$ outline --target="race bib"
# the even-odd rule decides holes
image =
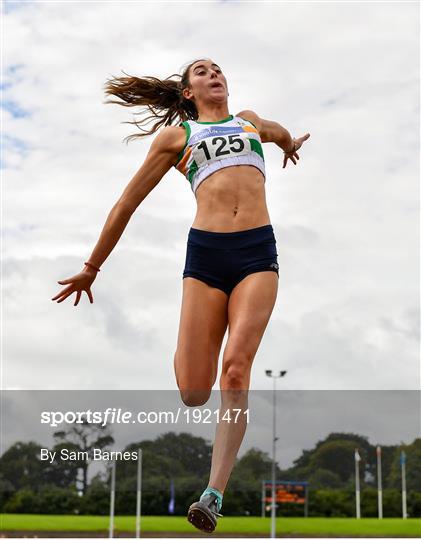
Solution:
[[[213,136],[203,138],[198,145],[193,146],[192,153],[193,157],[198,166],[217,160],[251,153],[251,147],[250,140],[246,132],[239,133]]]

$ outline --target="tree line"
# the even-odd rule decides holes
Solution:
[[[12,445],[0,458],[0,513],[76,514],[105,515],[109,512],[109,497],[110,467],[88,479],[91,460],[67,461],[55,460],[51,463],[40,460],[41,446],[35,442],[19,442]],[[331,433],[311,449],[305,449],[289,468],[276,470],[277,481],[305,481],[309,483],[308,516],[323,516],[348,517],[355,516],[355,475],[354,452],[357,447],[361,456],[360,469],[361,509],[363,517],[377,517],[377,505],[376,446],[371,445],[365,437],[350,433]],[[186,510],[208,484],[212,452],[212,444],[203,438],[189,434],[168,432],[152,440],[143,440],[124,447],[123,452],[136,452],[138,448],[142,448],[142,515],[168,515],[171,481],[175,490],[175,515],[185,515]],[[406,478],[408,513],[410,517],[421,517],[421,438],[417,438],[409,445],[382,446],[383,517],[402,517],[400,452],[404,450],[406,454]],[[237,459],[224,495],[224,510],[227,515],[261,515],[262,480],[271,480],[271,458],[267,453],[252,447],[242,457]],[[94,448],[110,449],[115,440],[107,429],[89,423],[54,433],[54,444],[50,450],[59,453],[62,448],[90,454]],[[116,462],[116,514],[133,515],[135,511],[137,462],[132,460]],[[304,516],[303,504],[289,503],[279,505],[277,512],[279,516]]]

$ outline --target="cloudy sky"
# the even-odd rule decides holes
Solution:
[[[210,57],[222,67],[228,80],[230,114],[252,108],[263,118],[278,121],[296,137],[308,132],[312,135],[300,151],[300,163],[282,168],[282,151],[273,144],[265,144],[267,203],[277,242],[280,277],[277,302],[253,365],[251,390],[271,389],[264,369],[287,369],[287,374],[278,385],[289,390],[408,390],[420,387],[419,325],[419,5],[414,2],[195,2],[184,2],[6,2],[3,11],[3,70],[2,99],[4,128],[2,161],[3,319],[2,361],[3,387],[11,389],[177,389],[173,368],[182,292],[182,275],[188,231],[196,212],[195,198],[184,176],[172,169],[139,207],[93,285],[94,305],[84,295],[78,307],[73,306],[74,296],[59,305],[50,299],[62,288],[56,283],[79,272],[92,251],[110,209],[143,162],[153,137],[124,144],[123,137],[136,132],[133,109],[105,104],[104,84],[110,76],[133,75],[169,76],[194,58]]]

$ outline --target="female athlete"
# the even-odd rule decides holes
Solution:
[[[131,180],[110,212],[95,248],[80,273],[57,283],[67,286],[51,300],[61,302],[76,291],[76,306],[84,290],[93,303],[91,286],[104,262],[118,241],[132,215],[140,204],[173,166],[187,178],[196,200],[197,212],[188,234],[178,338],[174,361],[176,380],[183,403],[194,408],[208,402],[217,375],[219,354],[227,327],[228,336],[223,355],[220,381],[221,399],[220,417],[229,420],[217,422],[209,482],[199,500],[190,506],[187,517],[192,524],[202,531],[211,532],[215,529],[222,505],[223,494],[233,468],[246,428],[246,414],[225,415],[234,409],[246,411],[252,364],[276,301],[278,285],[278,271],[276,242],[265,199],[265,166],[262,143],[272,142],[284,150],[283,169],[289,159],[296,165],[299,158],[297,151],[310,134],[295,139],[277,122],[262,119],[252,110],[244,110],[234,115],[229,114],[227,80],[220,67],[210,59],[200,59],[188,64],[181,75],[175,74],[163,80],[152,77],[121,77],[108,81],[105,92],[124,100],[107,102],[128,106],[142,105],[147,107],[157,121],[148,133],[129,136],[140,137],[152,134],[165,124],[153,141],[143,164]],[[171,125],[174,119],[181,123]]]

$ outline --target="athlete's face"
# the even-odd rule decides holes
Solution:
[[[189,76],[190,88],[184,89],[183,93],[187,99],[193,99],[196,104],[202,101],[221,103],[226,102],[228,94],[227,82],[225,77],[222,72],[221,68],[211,60],[199,60],[190,67]]]

